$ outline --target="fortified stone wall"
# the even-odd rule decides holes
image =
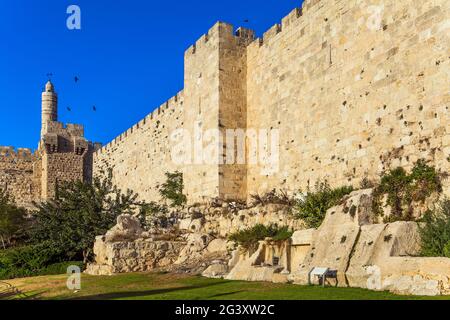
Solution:
[[[132,188],[146,200],[158,200],[157,186],[164,178],[164,172],[178,170],[184,173],[185,191],[191,203],[214,197],[241,199],[276,188],[296,191],[314,185],[318,180],[327,179],[333,185],[351,184],[357,186],[364,178],[377,179],[384,170],[398,166],[408,169],[419,159],[424,158],[442,171],[450,172],[449,100],[448,83],[450,83],[449,32],[450,3],[445,0],[429,0],[413,4],[406,0],[345,0],[311,0],[294,10],[259,39],[254,40],[254,32],[240,28],[233,35],[233,26],[219,22],[195,43],[185,54],[185,82],[183,107],[174,105],[175,113],[166,115],[163,107],[159,109],[160,116],[152,120],[148,117],[95,154],[94,169],[96,173],[109,166],[113,168],[116,181],[122,189]],[[222,133],[227,129],[258,130],[279,129],[279,170],[268,174],[264,159],[256,164],[239,165],[222,164],[230,146],[226,144],[219,151],[207,148],[221,138],[213,135],[202,136],[210,129],[215,129]],[[177,129],[183,129],[191,136],[184,144],[191,146],[185,154],[187,162],[175,163],[170,156],[175,144],[169,137]],[[450,195],[450,181],[446,180],[445,190]]]
[[[180,92],[148,116],[94,154],[94,175],[98,175],[110,168],[113,172],[114,182],[124,190],[130,189],[138,193],[142,199],[151,200],[159,200],[158,186],[166,180],[165,173],[180,170],[180,168],[172,159],[169,140],[172,133],[177,129],[183,127],[184,94]]]
[[[17,203],[22,206],[26,206],[32,202],[38,199],[40,192],[39,185],[33,172],[33,162],[35,158],[30,149],[18,149],[17,151],[12,147],[0,147],[0,188],[6,189],[8,193],[12,195]]]
[[[253,42],[247,49],[247,94],[248,126],[256,128],[280,128],[280,171],[273,176],[262,176],[260,166],[248,166],[248,190],[250,194],[281,187],[290,190],[313,186],[317,180],[326,178],[334,185],[352,184],[357,186],[364,177],[377,178],[384,169],[396,166],[411,167],[420,157],[429,160],[439,169],[449,172],[450,166],[449,97],[448,85],[450,81],[449,32],[450,3],[444,0],[414,2],[402,0],[366,1],[305,1],[303,10],[296,9],[265,34],[262,40]],[[383,5],[379,28],[372,26],[377,20],[371,5]]]
[[[49,121],[47,125],[47,133],[43,136],[39,147],[39,151],[41,172],[41,181],[42,199],[48,199],[54,197],[57,185],[69,181],[91,181],[93,175],[92,171],[93,153],[100,146],[87,141],[84,137],[84,128],[82,125],[70,124],[65,125],[62,123],[54,121]]]
[[[17,205],[33,209],[33,203],[53,198],[58,184],[70,181],[92,181],[93,172],[93,154],[95,150],[99,149],[99,145],[88,141],[84,138],[84,129],[83,125],[70,124],[66,125],[57,121],[57,103],[58,99],[52,82],[48,81],[42,94],[42,126],[38,149],[33,155],[29,149],[20,149],[16,151],[11,147],[0,147],[0,188],[5,189],[13,196]]]

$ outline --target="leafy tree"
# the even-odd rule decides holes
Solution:
[[[318,228],[322,223],[328,210],[339,203],[343,197],[349,194],[353,191],[353,188],[349,186],[332,189],[327,181],[316,183],[315,191],[308,190],[306,194],[298,199],[294,208],[297,218],[302,219],[309,228]]]
[[[165,173],[167,180],[159,189],[160,195],[165,199],[169,200],[171,203],[171,207],[179,207],[184,205],[187,201],[187,199],[183,192],[184,185],[183,180],[183,175],[179,171],[174,173]]]
[[[53,252],[63,252],[66,259],[71,260],[81,257],[85,263],[90,259],[96,236],[103,234],[114,225],[118,216],[122,214],[133,214],[142,204],[136,200],[138,195],[129,190],[125,194],[113,184],[111,170],[107,174],[103,179],[95,177],[93,183],[73,182],[65,183],[58,187],[55,199],[38,205],[38,209],[34,214],[34,223],[31,232],[31,239],[33,243],[44,244]]]
[[[448,199],[442,202],[435,210],[429,212],[424,216],[423,221],[420,225],[420,229],[422,245],[422,255],[428,257],[446,257],[450,258],[450,200]]]
[[[26,220],[27,211],[23,208],[17,207],[14,203],[14,199],[4,190],[0,189],[0,238],[1,244],[3,249],[6,249],[7,245],[10,246],[13,239],[21,236],[26,228],[27,224],[27,218]]]

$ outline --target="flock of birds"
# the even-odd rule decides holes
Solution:
[[[80,77],[76,75],[75,75],[73,79],[76,84],[78,84],[80,80]],[[97,108],[94,104],[92,107],[93,112],[96,112],[97,110]],[[47,76],[49,79],[50,80],[53,75],[52,73],[48,73]],[[72,110],[73,109],[69,106],[66,107],[67,111],[71,112]],[[249,23],[250,21],[247,19],[242,22],[246,23]]]
[[[80,80],[79,76],[75,75],[73,79],[77,85]],[[50,78],[54,75],[52,73],[48,73],[47,76],[50,81],[52,79]],[[92,109],[95,113],[97,111],[97,107],[94,105],[93,104]],[[67,111],[71,112],[72,110],[73,109],[69,106],[66,107]]]

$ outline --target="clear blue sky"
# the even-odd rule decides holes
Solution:
[[[183,88],[183,52],[218,20],[231,23],[236,27],[242,25],[254,29],[259,36],[293,9],[301,5],[302,0],[249,0],[241,1],[191,0],[126,0],[0,0],[0,146],[7,146],[36,148],[40,130],[40,95],[47,78],[45,74],[52,72],[55,86],[59,95],[59,121],[84,124],[86,136],[89,140],[107,143],[153,110]],[[82,14],[82,30],[72,32],[66,28],[66,8],[73,3],[81,7]],[[80,77],[77,85],[73,79],[75,75]],[[92,111],[93,104],[98,108],[97,112]]]

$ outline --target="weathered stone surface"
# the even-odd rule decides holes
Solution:
[[[91,264],[87,267],[86,273],[93,275],[111,275],[120,273],[137,272],[144,272],[153,270],[157,268],[166,267],[174,263],[178,258],[179,253],[186,244],[182,242],[171,242],[161,241],[141,240],[122,242],[107,242],[104,237],[98,237],[94,247],[94,253],[96,257],[95,263]]]
[[[260,241],[258,249],[254,253],[250,255],[247,253],[241,253],[239,256],[239,261],[230,272],[226,277],[226,279],[231,280],[256,281],[263,281],[272,282],[274,278],[274,274],[282,272],[284,268],[281,266],[270,266],[264,263],[266,254],[267,243],[264,241]]]
[[[259,40],[253,41],[254,32],[243,28],[236,33],[231,24],[217,23],[185,53],[185,77],[184,90],[95,154],[94,169],[97,173],[108,166],[113,168],[115,182],[124,190],[129,188],[139,193],[144,201],[159,200],[158,186],[165,180],[164,173],[179,170],[185,175],[185,188],[190,204],[212,198],[249,200],[250,196],[281,188],[291,192],[302,190],[325,178],[334,186],[349,185],[358,186],[365,177],[376,181],[383,171],[399,166],[409,169],[421,157],[443,172],[449,172],[450,134],[448,127],[448,55],[450,39],[448,18],[450,11],[448,0],[425,0],[411,6],[411,0],[383,0],[379,15],[373,13],[374,0],[344,1],[321,1],[304,1],[303,11],[294,10]],[[266,157],[256,163],[224,165],[217,163],[198,163],[188,156],[188,165],[173,161],[172,150],[181,143],[192,147],[198,129],[203,134],[210,129],[222,131],[236,129],[278,129],[279,162],[272,166]],[[171,134],[178,129],[184,129],[190,136],[188,141],[171,140]],[[444,191],[450,196],[450,180],[444,182]],[[176,150],[180,157],[193,153]]]
[[[211,253],[222,252],[227,252],[228,250],[228,241],[224,239],[213,239],[209,244],[207,248],[207,251]]]
[[[309,229],[307,230],[302,230],[294,232],[293,236],[292,237],[292,245],[296,246],[307,245],[311,245],[313,242],[316,236],[317,230],[315,229]]]
[[[297,269],[293,266],[295,273],[291,278],[295,282],[301,284],[307,284],[313,279],[309,279],[309,274],[312,268],[317,267],[326,267],[338,271],[338,285],[342,286],[346,285],[345,273],[348,267],[352,251],[358,238],[360,230],[360,224],[366,224],[370,222],[367,212],[368,208],[371,208],[371,190],[364,190],[353,193],[344,201],[342,205],[332,208],[328,211],[325,219],[318,231],[304,262]]]
[[[284,243],[276,243],[269,240],[260,242],[258,249],[253,253],[238,251],[234,252],[229,264],[231,269],[226,278],[235,280],[284,282],[288,281],[299,284],[317,283],[317,279],[309,279],[309,273],[315,267],[323,267],[338,271],[338,285],[388,291],[398,294],[413,295],[435,295],[450,294],[450,258],[413,258],[420,253],[420,238],[417,222],[398,222],[390,224],[371,224],[378,219],[370,214],[372,190],[363,190],[354,192],[343,200],[341,204],[329,210],[323,223],[318,230],[303,230],[295,232],[290,241]],[[279,265],[272,267],[276,255]],[[334,285],[336,281],[329,279],[330,284]]]
[[[139,219],[131,215],[125,214],[127,215],[122,215],[117,218],[117,224],[110,230],[106,233],[105,237],[105,241],[108,242],[133,241],[140,238],[142,236],[143,232]]]
[[[185,262],[190,259],[197,259],[201,257],[209,244],[213,239],[209,234],[204,234],[192,233],[187,236],[186,241],[187,243],[185,247],[180,251],[178,259],[176,261],[177,264],[181,264]]]
[[[93,152],[101,146],[87,141],[84,137],[84,129],[82,125],[58,123],[58,96],[52,83],[48,81],[42,94],[41,123],[41,133],[40,138],[36,137],[39,142],[36,152],[24,148],[0,147],[0,188],[8,191],[18,205],[23,206],[28,209],[35,209],[33,202],[52,199],[55,195],[57,185],[68,181],[81,181],[88,182],[92,181],[93,161]]]
[[[228,272],[228,266],[224,264],[214,264],[210,266],[202,273],[202,276],[210,278],[224,278]]]
[[[319,229],[305,260],[297,270],[293,268],[293,274],[288,278],[295,283],[307,285],[309,278],[309,272],[315,267],[326,267],[338,271],[338,285],[366,288],[373,290],[387,290],[398,294],[419,295],[429,295],[450,294],[450,259],[442,258],[411,258],[420,254],[420,237],[417,223],[411,222],[398,222],[390,224],[367,224],[376,220],[367,215],[370,195],[370,190],[356,191],[340,205],[328,211],[325,221]],[[351,210],[351,206],[355,206],[357,210]],[[355,212],[353,217],[348,213]]]

